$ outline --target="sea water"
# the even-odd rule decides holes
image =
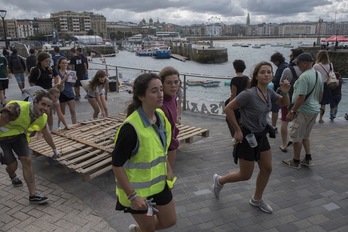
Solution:
[[[255,65],[262,61],[267,61],[274,65],[270,61],[271,55],[276,52],[282,53],[288,63],[291,50],[290,45],[295,48],[304,44],[308,45],[313,43],[316,39],[300,39],[264,39],[221,41],[214,41],[214,47],[223,47],[227,48],[228,56],[228,61],[221,64],[202,64],[192,61],[183,62],[175,59],[156,59],[152,57],[140,57],[131,52],[125,51],[120,51],[116,57],[106,57],[106,64],[112,65],[129,67],[147,70],[151,70],[157,72],[167,66],[172,66],[177,69],[180,73],[193,74],[201,74],[201,78],[197,77],[187,76],[188,79],[198,80],[207,79],[203,76],[212,76],[223,77],[226,79],[222,79],[219,87],[206,88],[201,86],[187,86],[186,92],[188,103],[187,108],[192,109],[192,103],[197,103],[197,111],[203,111],[206,113],[221,114],[224,107],[223,102],[230,96],[230,92],[228,84],[228,80],[235,75],[232,64],[235,59],[242,59],[246,64],[246,69],[244,74],[250,76]],[[348,102],[346,99],[348,95],[348,87],[343,84],[342,91],[342,99],[339,106],[338,117],[343,117],[348,110]],[[122,74],[122,80],[126,81],[133,80],[143,71],[122,68],[118,68],[118,72]],[[90,79],[98,69],[105,69],[105,64],[96,65],[92,64],[89,73]],[[116,73],[114,68],[109,67],[108,71],[111,76]],[[247,45],[250,47],[232,46],[235,43]],[[328,117],[329,105],[327,107],[325,116]],[[253,48],[254,45],[264,45],[259,48]],[[98,63],[99,58],[94,58],[94,62]],[[276,71],[276,66],[273,66],[274,72]],[[281,45],[286,44],[286,47]]]

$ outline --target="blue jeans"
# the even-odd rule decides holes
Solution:
[[[18,84],[20,83],[24,83],[25,82],[25,78],[24,73],[17,73],[15,74],[14,75],[16,80]]]

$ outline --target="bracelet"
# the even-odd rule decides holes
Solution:
[[[287,96],[288,94],[289,93],[285,93],[281,92],[281,96]]]
[[[132,201],[137,197],[139,196],[135,193],[134,195],[127,199],[130,201]]]
[[[129,198],[135,194],[136,194],[135,190],[134,189],[131,193],[127,194],[128,199]]]

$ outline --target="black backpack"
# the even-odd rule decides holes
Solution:
[[[19,57],[17,56],[12,56],[11,59],[13,70],[14,73],[20,73],[24,72],[24,69],[21,63],[21,61]]]

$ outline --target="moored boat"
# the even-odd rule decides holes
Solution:
[[[216,81],[208,80],[207,81],[203,81],[202,86],[205,87],[218,87],[220,83],[220,81]]]
[[[158,49],[160,50],[155,50],[154,53],[154,57],[157,59],[166,59],[171,58],[171,50],[169,49]]]
[[[188,86],[202,86],[203,82],[204,81],[196,80],[187,80],[186,83]]]

